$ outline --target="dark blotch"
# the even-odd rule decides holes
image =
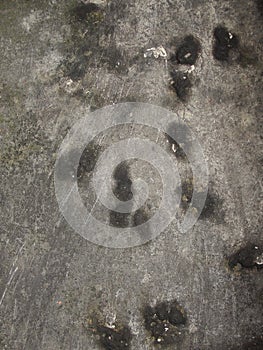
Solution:
[[[157,303],[155,307],[152,307],[148,305],[144,308],[143,314],[145,323],[145,327],[151,334],[156,344],[165,345],[170,345],[176,343],[180,338],[180,336],[187,322],[186,313],[178,303],[176,300],[171,302],[163,302]]]
[[[113,176],[115,183],[113,190],[114,195],[121,201],[126,201],[131,200],[133,195],[131,191],[132,182],[129,176],[129,169],[126,163],[122,161],[116,168],[114,172]],[[130,213],[121,213],[117,211],[110,211],[110,223],[112,226],[125,228],[129,226]],[[115,209],[118,210],[118,208]]]
[[[173,152],[178,160],[186,160],[187,158],[185,151],[189,150],[189,146],[190,148],[192,143],[191,140],[191,136],[189,132],[189,128],[185,124],[181,123],[174,123],[176,122],[169,124],[167,131],[165,135],[170,146],[171,151]]]
[[[100,153],[101,147],[97,144],[91,141],[84,151],[81,156],[78,169],[77,174],[78,179],[81,179],[84,175],[89,173],[93,171],[94,169]]]
[[[198,40],[191,35],[185,37],[183,41],[179,47],[176,54],[176,58],[178,62],[178,63],[188,65],[194,65],[196,62],[198,58],[199,54],[201,50],[201,46]]]
[[[129,226],[130,222],[130,214],[128,213],[122,213],[115,211],[110,211],[110,225],[116,227],[124,228]],[[115,209],[118,210],[118,208]]]
[[[255,244],[248,244],[244,247],[239,250],[228,258],[228,263],[230,268],[233,269],[237,267],[240,267],[246,269],[258,268],[259,269],[263,268],[263,249]]]
[[[169,322],[174,326],[185,325],[187,321],[185,312],[184,311],[178,303],[179,302],[174,301],[171,305],[170,310],[168,317]]]
[[[262,17],[263,15],[263,0],[256,0],[257,7],[259,12]]]
[[[188,208],[190,203],[192,199],[193,191],[193,181],[191,180],[186,181],[182,182],[181,187],[182,193],[181,204],[181,208],[185,210]]]
[[[87,4],[80,4],[74,8],[72,12],[76,20],[81,21],[86,21],[89,15],[100,10],[99,6],[93,3],[89,3]]]
[[[213,218],[217,221],[219,222],[224,220],[225,215],[222,209],[223,203],[223,202],[216,193],[209,190],[207,196],[204,207],[201,213],[199,218],[202,220],[207,220],[205,219]]]
[[[87,68],[88,60],[86,57],[82,56],[77,60],[75,61],[70,63],[66,63],[66,68],[68,77],[72,79],[74,81],[76,81],[80,79],[86,74]]]
[[[149,218],[147,214],[143,208],[138,209],[134,214],[133,217],[133,226],[138,226],[143,224],[148,221],[148,217]]]
[[[175,91],[179,99],[183,101],[186,101],[190,91],[192,84],[187,74],[179,71],[173,71],[171,74],[172,81],[171,84],[172,87]]]
[[[236,35],[232,33],[226,28],[222,26],[219,26],[215,28],[214,33],[215,43],[214,41],[213,54],[214,58],[220,61],[228,61],[229,57],[229,53],[231,49],[237,48],[239,45],[239,40]]]
[[[131,190],[132,182],[129,175],[129,170],[127,165],[125,162],[121,162],[116,168],[114,172],[113,177],[115,181],[115,187],[113,191],[115,195],[118,199],[122,201],[126,201],[132,199],[132,192]]]
[[[114,329],[104,326],[99,326],[101,325],[97,326],[97,331],[99,335],[101,344],[102,344],[105,349],[110,350],[118,350],[129,349],[132,337],[131,331],[130,331],[129,327],[124,327],[120,329]]]

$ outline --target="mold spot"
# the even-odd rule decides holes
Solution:
[[[148,305],[144,308],[143,314],[145,323],[145,327],[151,334],[156,344],[165,345],[170,345],[175,343],[179,341],[187,323],[186,313],[176,300],[171,302],[163,302],[157,303],[155,307],[152,307]]]
[[[129,349],[132,337],[132,335],[129,327],[126,326],[122,328],[117,329],[99,325],[96,328],[99,336],[101,345],[107,350],[118,350]]]
[[[184,102],[186,101],[190,91],[192,84],[187,74],[179,71],[173,71],[171,74],[172,82],[171,80],[171,85],[172,87],[175,91],[179,99],[183,101]]]
[[[215,28],[214,33],[214,38],[215,38],[213,50],[213,55],[216,60],[223,61],[228,61],[229,57],[229,54],[232,48],[233,49],[238,48],[239,44],[239,40],[236,35],[232,33],[226,28],[222,26],[219,26]]]
[[[115,184],[113,190],[114,195],[121,201],[126,201],[131,200],[133,195],[131,190],[132,182],[129,175],[129,170],[128,166],[126,162],[121,162],[116,168],[113,175],[114,180]],[[115,227],[128,227],[130,223],[130,213],[122,213],[118,212],[116,207],[116,211],[110,211],[110,224]]]
[[[255,268],[259,269],[263,268],[263,247],[255,244],[249,243],[244,247],[240,249],[235,253],[228,258],[228,264],[231,269],[251,269]]]
[[[193,191],[193,181],[189,179],[189,180],[182,182],[181,187],[182,191],[181,204],[181,208],[185,210],[188,208],[190,203],[192,199]]]
[[[85,75],[87,68],[88,61],[86,57],[82,56],[80,58],[75,61],[71,62],[69,62],[65,61],[65,67],[66,75],[71,79],[74,81],[76,81],[80,79]]]
[[[116,227],[124,228],[129,226],[130,224],[130,214],[128,213],[121,213],[117,211],[110,211],[110,225]],[[118,208],[115,209],[118,210]]]
[[[74,17],[77,21],[82,21],[80,22],[87,21],[89,17],[99,12],[100,11],[100,7],[97,5],[93,3],[89,3],[85,4],[84,3],[77,5],[72,11],[72,13]]]
[[[207,196],[204,207],[201,213],[199,219],[204,220],[212,218],[216,220],[218,222],[224,221],[224,219],[225,213],[224,213],[222,208],[223,204],[223,200],[221,200],[217,194],[211,190],[209,190]]]
[[[191,140],[187,126],[183,124],[173,123],[171,123],[168,128],[167,133],[165,135],[170,146],[171,151],[173,152],[178,160],[187,160],[187,158],[186,154],[183,149],[184,148],[185,149],[191,144]],[[176,140],[173,139],[170,135],[171,135],[175,134],[173,133],[176,132]]]
[[[134,214],[133,217],[133,226],[138,226],[142,224],[143,224],[148,221],[149,218],[146,212],[143,208],[138,209]]]
[[[126,162],[122,162],[116,167],[114,172],[113,177],[115,181],[115,187],[113,191],[115,195],[119,200],[124,201],[131,200],[133,195],[131,190],[132,182],[129,175],[129,170],[128,166]]]
[[[176,54],[176,58],[178,62],[178,63],[188,65],[194,65],[196,62],[198,58],[201,48],[200,42],[194,37],[194,36],[190,35],[184,38],[183,41],[179,47]]]
[[[83,178],[83,176],[93,171],[95,167],[97,161],[102,147],[94,142],[90,142],[88,146],[85,149],[81,156],[77,172],[77,178],[79,179]]]
[[[259,12],[262,17],[263,15],[263,0],[256,0],[257,7]]]

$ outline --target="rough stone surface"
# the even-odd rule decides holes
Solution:
[[[57,350],[106,349],[113,344],[110,339],[103,341],[90,320],[94,317],[105,332],[116,322],[128,335],[127,345],[132,349],[154,349],[159,347],[145,328],[143,309],[147,305],[176,300],[187,315],[186,328],[179,341],[167,346],[173,349],[225,350],[230,349],[262,349],[263,319],[263,269],[229,269],[228,258],[250,243],[262,247],[262,114],[262,6],[259,0],[206,1],[202,0],[122,0],[83,2],[86,7],[76,0],[0,0],[1,25],[0,116],[0,267],[0,349],[17,350]],[[54,192],[53,173],[58,147],[72,125],[89,112],[107,105],[126,101],[147,102],[165,107],[179,114],[195,132],[203,147],[209,168],[212,193],[202,218],[188,234],[178,233],[175,221],[157,239],[137,248],[115,250],[97,246],[83,239],[71,229],[60,213]],[[182,38],[192,34],[201,44],[200,54],[190,75],[191,87],[187,99],[180,100],[171,86],[171,70],[187,74],[188,68],[170,61]],[[133,134],[156,140],[172,154],[165,135],[157,135],[155,130],[122,128],[111,131],[103,140],[95,140],[96,152],[89,151],[81,164],[79,180],[82,188],[89,179],[98,152],[117,139]],[[221,62],[213,58],[214,29],[221,25],[238,36],[242,52],[230,52],[228,61]],[[151,191],[151,204],[130,221],[140,222],[154,210],[161,192],[159,185]],[[143,58],[145,50],[162,45],[167,52],[168,59]],[[129,165],[132,180],[140,170],[147,180],[151,169]],[[82,189],[88,208],[92,207],[95,194]],[[110,217],[100,207],[93,213],[100,218]],[[119,333],[112,332],[114,337],[119,341]]]

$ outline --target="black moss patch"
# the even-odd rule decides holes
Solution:
[[[85,4],[80,4],[73,8],[72,10],[72,14],[75,19],[79,21],[86,21],[90,15],[99,11],[100,11],[100,7],[97,5],[93,3],[89,3]]]
[[[71,79],[74,81],[76,81],[82,78],[86,73],[88,65],[89,60],[84,56],[80,56],[78,59],[72,62],[69,62],[65,61],[65,65],[66,75]]]
[[[172,87],[175,91],[179,99],[183,101],[184,102],[186,101],[189,95],[192,84],[188,74],[178,71],[173,71],[171,74],[172,82],[171,80],[171,85]]]
[[[131,189],[132,183],[132,182],[129,175],[129,169],[126,163],[122,161],[116,168],[114,172],[113,177],[115,182],[115,186],[113,190],[113,191],[115,195],[119,200],[124,201],[131,200],[133,196]]]
[[[228,263],[230,268],[233,269],[240,267],[244,269],[254,269],[252,268],[262,269],[263,267],[263,248],[262,246],[258,246],[255,244],[249,243],[244,247],[239,250],[228,258]]]
[[[133,217],[133,226],[137,226],[143,224],[148,221],[149,217],[146,212],[143,208],[138,209],[134,214]]]
[[[113,189],[114,194],[119,200],[123,201],[127,201],[132,199],[133,195],[131,190],[132,182],[129,175],[129,169],[126,163],[122,161],[116,168],[113,175],[114,181],[115,183]],[[128,227],[130,223],[130,213],[119,213],[116,207],[116,211],[110,211],[110,225],[117,227]]]
[[[191,135],[189,134],[189,130],[187,126],[183,124],[175,123],[171,123],[168,127],[167,133],[165,135],[170,146],[171,151],[173,152],[178,160],[187,160],[187,157],[185,151],[184,153],[184,149],[186,150],[190,145],[191,147]],[[176,140],[172,137],[169,135],[174,135],[175,132],[176,134]]]
[[[77,176],[79,180],[80,179],[85,175],[92,172],[94,170],[97,160],[98,160],[101,149],[100,145],[97,144],[93,142],[90,142],[88,146],[85,149],[81,156],[77,172]]]
[[[223,200],[220,199],[217,193],[214,192],[210,189],[209,189],[205,203],[204,207],[201,213],[199,218],[202,220],[210,219],[214,219],[217,222],[223,222],[224,220],[225,214],[222,208],[223,204]]]
[[[151,334],[156,344],[165,345],[170,345],[179,341],[187,323],[186,313],[176,300],[171,302],[160,302],[154,307],[147,305],[144,309],[143,314],[145,323],[145,327]]]
[[[239,44],[239,40],[237,36],[229,31],[228,29],[222,26],[219,26],[214,29],[214,38],[215,38],[213,50],[213,55],[216,60],[223,61],[227,61],[229,60],[229,56],[230,50],[237,48],[238,48]]]
[[[186,210],[189,206],[191,202],[193,194],[193,181],[189,179],[190,180],[182,182],[181,186],[182,194],[181,201],[181,205],[180,205],[182,209]]]
[[[194,37],[194,36],[190,35],[184,38],[176,53],[176,59],[178,63],[188,65],[194,65],[196,62],[198,58],[201,48],[200,42]]]
[[[261,16],[263,16],[263,0],[255,0],[257,5],[258,10]]]
[[[129,327],[124,327],[120,329],[114,329],[104,326],[97,325],[97,332],[100,338],[100,342],[103,347],[108,350],[118,350],[129,349],[132,337],[132,334]]]

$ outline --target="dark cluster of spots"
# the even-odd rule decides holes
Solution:
[[[262,17],[263,15],[263,0],[256,0],[257,7],[259,12]]]
[[[165,345],[170,345],[175,343],[182,337],[180,337],[184,331],[187,321],[186,313],[176,300],[171,302],[162,302],[158,303],[155,307],[145,306],[143,314],[145,323],[145,327],[151,334],[156,344]]]
[[[179,99],[183,101],[184,102],[186,101],[189,94],[190,90],[192,86],[192,83],[190,79],[188,74],[180,71],[175,71],[171,72],[171,85],[172,87],[175,91]]]
[[[70,9],[69,14],[69,20],[71,27],[71,37],[68,42],[67,49],[65,53],[65,58],[59,66],[59,70],[63,76],[68,77],[74,81],[78,81],[84,77],[90,67],[94,67],[98,68],[98,64],[104,67],[110,71],[116,72],[120,74],[126,74],[128,70],[127,67],[127,60],[124,56],[124,52],[121,52],[112,38],[115,23],[112,14],[112,10],[111,6],[103,7],[93,3],[82,3]]]
[[[235,253],[228,258],[228,264],[231,269],[251,269],[255,268],[259,269],[263,268],[263,247],[255,244],[249,243],[244,247],[240,249]]]
[[[81,156],[77,172],[77,178],[80,179],[82,178],[86,175],[92,172],[94,169],[99,156],[102,147],[94,142],[90,142],[88,146],[85,149]]]
[[[141,208],[139,209],[134,213],[133,218],[133,226],[138,226],[143,224],[149,220],[149,216],[148,215],[144,209],[145,208]]]
[[[129,327],[126,326],[122,328],[117,329],[104,326],[100,325],[99,324],[96,328],[98,334],[100,338],[100,342],[103,347],[107,350],[120,350],[129,349],[132,337],[132,335]]]
[[[193,194],[193,181],[189,179],[189,180],[182,182],[181,188],[182,192],[181,203],[181,208],[185,210],[188,208],[191,202]]]
[[[131,200],[133,195],[131,190],[132,182],[130,178],[128,165],[124,162],[121,162],[116,168],[113,175],[114,182],[113,193],[118,199],[122,201],[126,201]],[[130,214],[128,213],[121,213],[117,211],[110,211],[110,225],[117,227],[125,227],[129,226],[129,222]],[[115,209],[118,210],[118,208]]]
[[[194,65],[198,58],[201,51],[201,46],[199,41],[192,35],[187,35],[182,41],[179,45],[176,54],[172,55],[170,61],[173,68],[170,74],[171,76],[171,86],[175,91],[179,99],[185,102],[190,92],[191,86],[192,88],[192,83],[188,72],[181,72],[178,68],[174,68],[174,64],[190,65]]]
[[[131,190],[132,182],[129,175],[129,169],[126,163],[122,161],[116,168],[114,172],[113,177],[115,181],[115,187],[113,191],[115,195],[118,199],[122,201],[126,201],[132,199],[132,192]]]
[[[210,189],[209,188],[207,195],[207,196],[204,207],[200,215],[200,220],[204,220],[212,218],[218,222],[224,221],[224,218],[225,214],[222,208],[223,204],[223,200],[219,198],[218,194]]]
[[[222,26],[219,26],[215,28],[214,33],[214,39],[213,55],[216,60],[223,61],[228,61],[229,59],[230,51],[239,47],[239,40],[237,36],[229,31],[228,29]]]
[[[72,14],[76,20],[81,21],[87,21],[89,17],[90,16],[94,16],[92,15],[96,14],[101,11],[99,6],[93,3],[88,3],[86,4],[83,3],[79,4],[75,7],[72,10]]]
[[[173,123],[168,126],[168,128],[167,132],[165,135],[170,147],[171,151],[174,153],[178,160],[186,160],[187,158],[185,151],[190,145],[191,147],[191,137],[188,128],[185,124]]]
[[[176,55],[171,58],[172,60],[176,60],[179,64],[190,65],[194,65],[196,62],[201,51],[201,46],[199,41],[192,35],[189,35],[184,38],[182,42],[179,46]]]

